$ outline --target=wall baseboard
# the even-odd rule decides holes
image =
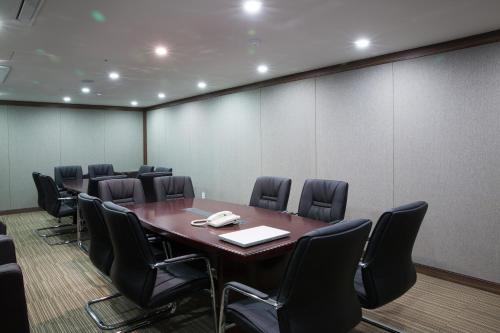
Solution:
[[[460,284],[500,295],[500,283],[497,283],[461,274],[425,265],[415,263],[415,265],[417,272],[423,274],[434,277],[444,280]]]
[[[24,208],[20,209],[8,210],[0,211],[0,216],[5,215],[9,215],[23,213],[40,211],[42,210],[38,207],[32,207],[30,208]]]

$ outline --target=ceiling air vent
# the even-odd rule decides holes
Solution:
[[[43,0],[21,0],[20,3],[19,9],[16,16],[16,20],[24,24],[31,24],[35,21],[36,15],[40,9],[43,2]]]
[[[1,84],[5,81],[10,70],[10,67],[6,66],[0,66],[0,84]]]

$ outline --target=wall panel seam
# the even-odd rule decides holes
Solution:
[[[318,173],[318,129],[317,125],[318,121],[317,102],[317,78],[315,78],[314,81],[314,112],[315,118],[314,116],[315,121],[314,128],[314,147],[315,145],[314,151],[315,157],[314,161],[315,165],[315,178],[319,178]]]
[[[259,133],[260,157],[260,175],[263,175],[263,137],[262,118],[262,89],[259,89]]]
[[[395,81],[394,68],[394,64],[393,62],[391,67],[392,83],[392,136],[392,170],[392,191],[393,207],[395,207],[395,152],[395,125],[396,127],[395,118]]]
[[[9,209],[12,209],[12,187],[11,172],[11,168],[10,139],[10,120],[9,111],[6,107],[5,110],[5,115],[7,126],[7,151],[8,171],[8,177],[9,187],[8,185],[9,193]]]

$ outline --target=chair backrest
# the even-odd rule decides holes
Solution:
[[[43,209],[45,209],[45,204],[44,193],[42,190],[42,188],[40,182],[40,176],[41,174],[37,172],[33,172],[32,175],[35,185],[37,192],[37,198],[38,196],[37,202],[39,207]]]
[[[156,279],[157,269],[152,267],[155,263],[154,257],[148,244],[148,242],[137,216],[132,212],[125,208],[106,201],[103,205],[103,214],[109,233],[114,253],[114,260],[111,268],[110,275],[112,281],[117,290],[127,298],[143,308],[146,305],[152,294]]]
[[[2,222],[0,220],[0,235],[6,235],[7,231],[7,229],[6,225]]]
[[[369,220],[355,220],[342,222],[312,231],[300,238],[296,245],[287,267],[278,295],[277,300],[282,305],[278,312],[279,327],[281,333],[315,332],[348,332],[361,321],[361,307],[354,286],[354,276],[366,241],[373,223]]]
[[[74,165],[76,166],[59,166],[54,168],[54,179],[56,183],[57,186],[61,188],[63,187],[63,183],[64,181],[75,180],[82,180],[83,178],[82,166],[78,166]]]
[[[191,178],[186,176],[168,176],[166,177],[160,177],[154,178],[153,182],[157,200],[160,201],[183,198],[194,198],[195,196]]]
[[[25,333],[30,332],[30,327],[29,323],[27,306],[23,279],[23,275],[21,269],[17,263],[9,263],[4,265],[0,265],[0,327],[2,332],[17,333]]]
[[[140,166],[140,167],[138,171],[138,175],[145,173],[153,172],[154,170],[154,166],[147,165],[144,165]]]
[[[44,209],[51,215],[57,217],[59,213],[62,202],[59,200],[60,196],[59,191],[55,182],[50,176],[44,175],[40,175],[39,177],[44,199]]]
[[[154,187],[154,178],[159,177],[171,176],[171,173],[165,172],[149,172],[147,173],[140,174],[136,177],[141,181],[142,184],[146,200],[146,202],[155,202],[158,200],[157,199]]]
[[[412,258],[412,250],[420,227],[429,205],[424,201],[419,201],[392,209],[383,213],[376,225],[367,246],[361,270],[366,297],[361,300],[364,307],[369,308],[379,307],[394,300],[402,295],[416,283],[416,273]]]
[[[105,176],[101,177],[89,178],[87,193],[92,196],[97,196],[99,195],[98,188],[98,184],[100,181],[114,179],[123,179],[128,177],[125,175],[115,175],[113,176]]]
[[[117,179],[103,180],[98,183],[99,198],[104,201],[111,201],[118,204],[139,203],[145,203],[145,196],[140,179],[126,178],[124,179]]]
[[[160,167],[156,167],[155,170],[155,172],[161,172],[170,173],[169,175],[171,176],[173,174],[173,170],[172,168]]]
[[[113,176],[114,174],[114,169],[112,164],[95,164],[93,165],[89,165],[88,168],[88,172],[89,178],[93,178],[105,176]]]
[[[109,275],[110,269],[114,258],[112,245],[107,227],[105,223],[102,211],[102,202],[99,198],[91,196],[85,193],[81,193],[78,197],[78,202],[81,216],[88,227],[90,240],[89,253],[89,257],[91,261],[100,271],[106,275]]]
[[[327,222],[342,220],[344,218],[348,194],[348,183],[341,181],[317,179],[307,179],[304,184],[298,208],[298,215]]]
[[[288,178],[272,177],[264,176],[262,177],[258,177],[253,188],[249,205],[251,206],[269,209],[279,211],[285,211],[287,208],[291,185],[292,180]]]

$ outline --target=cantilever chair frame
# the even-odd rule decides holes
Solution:
[[[263,293],[258,290],[243,284],[230,282],[225,285],[223,289],[222,294],[220,309],[219,321],[219,325],[217,333],[224,333],[226,328],[225,316],[224,313],[228,303],[229,295],[230,291],[234,291],[242,295],[253,299],[271,306],[276,310],[280,309],[282,305],[274,299],[268,295]]]
[[[73,243],[77,241],[77,239],[73,239],[52,243],[46,240],[51,237],[60,236],[68,234],[77,234],[77,228],[76,224],[62,223],[61,218],[57,218],[58,222],[56,226],[51,227],[47,227],[35,229],[36,235],[42,238],[47,244],[51,246],[56,245],[61,245]],[[59,198],[59,200],[74,200],[74,197],[65,197],[63,198]],[[49,234],[40,232],[44,231],[48,231],[50,230],[55,230],[55,232]],[[64,230],[56,232],[64,228],[68,228],[68,230]]]
[[[174,314],[176,310],[176,303],[170,303],[162,307],[149,311],[134,318],[123,321],[118,323],[112,324],[105,323],[103,319],[98,316],[94,309],[92,309],[92,305],[123,296],[120,292],[114,294],[90,301],[86,304],[85,308],[87,312],[96,323],[99,328],[103,330],[111,330],[125,327],[125,331],[121,330],[120,332],[128,332],[151,324]],[[201,260],[205,262],[206,267],[210,282],[212,305],[214,320],[214,329],[217,330],[217,318],[214,281],[210,262],[208,258],[197,254],[191,254],[165,260],[165,261],[156,263],[152,268],[161,268],[173,264],[183,263]],[[163,316],[164,314],[168,314],[168,316]]]

